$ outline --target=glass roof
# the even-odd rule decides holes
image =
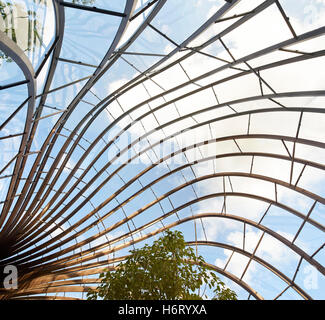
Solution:
[[[321,1],[264,0],[202,0],[198,1],[158,0],[151,1],[139,0],[108,1],[92,0],[42,1],[17,1],[0,1],[0,240],[8,249],[0,251],[0,266],[13,263],[26,277],[24,288],[9,293],[0,289],[0,297],[23,299],[39,298],[84,299],[88,287],[94,287],[99,273],[109,265],[115,266],[132,249],[151,242],[168,228],[182,230],[188,245],[194,246],[230,288],[237,292],[239,299],[324,299],[325,285],[324,251],[325,175],[325,108],[325,47],[325,3]],[[38,270],[37,279],[31,274]]]
[[[31,1],[19,0],[8,0],[6,1],[0,1],[0,8],[1,12],[0,21],[0,30],[6,34],[11,39],[24,51],[32,63],[35,69],[39,66],[46,52],[52,44],[54,40],[55,26],[55,14],[52,0]]]

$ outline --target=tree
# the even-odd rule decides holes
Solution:
[[[87,294],[88,300],[95,300],[99,298],[106,300],[202,300],[201,296],[195,293],[204,283],[215,293],[214,299],[221,300],[236,300],[237,296],[235,292],[225,287],[225,285],[206,264],[202,256],[196,256],[194,252],[193,248],[187,246],[182,233],[178,231],[166,231],[165,235],[157,240],[150,246],[147,244],[142,248],[129,251],[130,255],[112,271],[106,271],[100,274],[101,281],[97,289],[90,289]]]

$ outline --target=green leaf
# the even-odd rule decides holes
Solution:
[[[183,236],[181,232],[168,230],[157,241],[156,239],[150,247],[147,243],[143,248],[130,250],[130,255],[112,271],[106,271],[100,274],[101,283],[97,289],[88,291],[86,299],[95,300],[99,298],[110,300],[118,299],[137,300],[147,299],[160,300],[203,299],[195,293],[203,284],[207,284],[210,289],[214,288],[215,295],[214,299],[227,300],[231,299],[236,300],[236,293],[232,291],[228,288],[224,290],[224,285],[210,268],[205,265],[205,262],[201,256],[196,257],[193,248],[187,247]]]

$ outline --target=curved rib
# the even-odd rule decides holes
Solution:
[[[3,32],[0,30],[0,50],[13,59],[22,71],[28,83],[27,83],[29,99],[24,130],[13,172],[13,174],[7,194],[5,202],[0,215],[0,227],[1,229],[8,215],[10,207],[14,199],[14,195],[18,187],[18,182],[22,175],[25,162],[26,162],[25,152],[26,152],[25,146],[30,133],[36,93],[36,82],[34,78],[34,69],[28,58],[20,47]],[[11,213],[6,223],[7,224],[14,219],[15,215]]]

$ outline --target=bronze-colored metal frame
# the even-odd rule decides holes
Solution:
[[[53,0],[56,17],[56,29],[53,43],[38,70],[34,71],[23,51],[4,34],[0,32],[0,49],[12,58],[22,69],[26,80],[12,85],[27,85],[29,96],[0,127],[2,129],[28,103],[25,128],[18,154],[0,170],[0,178],[10,180],[9,188],[0,213],[0,267],[10,264],[17,266],[19,275],[19,286],[17,290],[0,289],[0,299],[76,299],[98,283],[96,275],[126,258],[115,254],[174,227],[194,223],[194,233],[189,235],[189,246],[227,249],[231,254],[224,268],[209,264],[215,271],[242,287],[248,294],[248,298],[265,299],[244,279],[252,261],[283,281],[286,287],[273,298],[278,300],[290,287],[303,299],[312,299],[312,295],[295,282],[303,260],[316,268],[320,275],[325,276],[325,269],[315,256],[324,248],[325,242],[312,254],[306,252],[296,241],[306,224],[324,233],[325,226],[310,216],[317,204],[325,205],[325,200],[321,195],[300,186],[300,180],[307,169],[325,170],[324,163],[296,157],[296,148],[306,146],[319,150],[325,149],[325,142],[302,138],[298,135],[305,114],[324,115],[324,107],[287,107],[282,102],[284,98],[325,97],[325,90],[278,92],[263,78],[262,72],[286,65],[293,64],[325,56],[325,49],[313,52],[300,52],[289,47],[325,35],[325,26],[302,34],[297,34],[279,0],[266,0],[249,12],[226,17],[240,0],[225,1],[224,5],[187,38],[180,45],[154,26],[154,20],[168,0],[153,0],[136,12],[136,0],[126,0],[124,12],[118,12]],[[60,55],[64,36],[65,8],[99,13],[120,18],[120,23],[115,36],[98,66],[65,58]],[[238,59],[235,58],[223,38],[271,6],[276,6],[293,37]],[[258,255],[258,250],[265,234],[275,239],[300,258],[294,276],[287,275],[276,266]],[[270,113],[294,114],[299,116],[295,135],[251,133],[251,117]],[[207,238],[204,225],[207,218],[217,224],[220,218],[243,223],[243,248]],[[261,94],[228,101],[219,102],[215,89],[220,85],[252,74],[259,83]],[[105,97],[98,97],[92,90],[119,60],[136,72],[135,76]],[[292,241],[262,223],[271,207],[282,209],[300,221],[300,226]],[[259,222],[233,214],[227,210],[227,200],[232,197],[252,199],[264,203],[267,207]],[[51,87],[58,61],[95,68],[89,76],[55,88]],[[127,51],[146,30],[150,30],[175,47],[168,54]],[[250,171],[218,171],[204,175],[198,175],[195,170],[196,166],[222,159],[244,159],[250,160]],[[277,179],[267,174],[256,174],[253,169],[256,159],[272,159],[288,163],[290,167],[290,179]],[[160,156],[155,149],[180,138],[182,134],[207,127],[211,137],[183,147],[177,144],[176,151]],[[204,55],[223,64],[194,78],[189,77],[182,63],[194,55]],[[49,95],[87,80],[67,106],[51,107],[55,112],[44,116],[43,112]],[[180,114],[177,103],[196,94],[208,91],[215,95],[215,104],[190,113]],[[261,196],[250,192],[236,192],[231,183],[232,178],[262,181],[274,187],[274,197]],[[247,122],[247,133],[214,137],[211,125],[239,117]],[[308,198],[312,205],[308,212],[301,212],[280,200],[277,194],[278,186]],[[188,80],[167,90],[154,78],[174,67],[180,67]],[[248,151],[242,150],[241,141],[254,141],[259,140],[276,142],[283,145],[283,153]],[[55,116],[57,120],[38,151],[30,150],[43,119]],[[233,21],[230,25],[198,47],[190,47],[191,43],[213,25],[225,21]],[[119,100],[134,89],[143,87],[149,95],[125,111]],[[200,196],[195,189],[198,183],[215,179],[223,180],[223,190]],[[252,60],[275,52],[291,52],[291,57],[256,67],[251,66]],[[200,148],[233,141],[237,151],[205,156]],[[234,253],[249,259],[240,277],[226,269]],[[142,72],[128,60],[129,55],[156,57],[160,59]],[[193,207],[209,199],[221,199],[223,205],[220,212],[197,212]],[[245,248],[246,225],[262,234],[252,253]],[[123,176],[123,170],[145,155],[150,161],[130,178]],[[131,213],[127,213],[126,207],[135,199],[140,199],[148,191],[155,198]],[[89,141],[86,135],[105,111],[109,115],[110,123],[97,129],[96,137]],[[48,59],[50,64],[42,93],[36,96],[36,79]],[[157,118],[157,111],[173,105],[179,116],[163,123]],[[203,51],[210,45],[218,42],[228,54],[228,60]],[[168,191],[158,195],[156,186],[162,182],[168,182],[180,174],[183,181],[171,187]],[[145,132],[122,145],[117,141],[126,133],[130,133],[139,123]],[[146,17],[125,43],[119,46],[123,34],[144,13]],[[67,127],[69,120],[77,114],[81,102],[91,107],[72,128]],[[182,205],[174,205],[175,196],[186,188],[192,191],[194,198],[186,199]],[[226,109],[230,112],[204,121],[195,118],[204,113]],[[199,82],[229,69],[235,73],[203,85]],[[255,102],[273,104],[238,112],[235,107],[247,102],[253,106]],[[123,184],[110,194],[104,194],[104,188],[113,183],[116,178]],[[146,130],[142,120],[152,115],[156,124],[152,130]],[[159,87],[160,93],[151,96],[146,87],[148,81]],[[119,150],[104,164],[98,162],[106,153],[115,148]],[[118,104],[123,112],[115,118],[110,111],[112,104]],[[160,215],[149,218],[147,213],[155,206],[159,206]],[[11,177],[1,175],[12,162],[15,166]],[[187,151],[197,150],[201,157],[194,160],[188,158]],[[173,166],[168,163],[179,156],[183,156],[184,164]],[[26,162],[32,155],[36,156],[29,171],[25,174]],[[205,239],[197,239],[197,226],[200,222]],[[296,165],[303,166],[295,182],[293,172]],[[125,232],[117,236],[111,236],[113,231],[126,226]],[[120,211],[125,217],[113,222],[109,220]],[[79,151],[83,150],[71,168],[68,163]],[[86,100],[89,93],[98,98],[98,104]],[[144,217],[141,226],[136,227],[134,219]],[[157,177],[156,170],[163,166],[165,171]],[[171,135],[167,130],[173,125],[178,125]],[[172,210],[166,210],[162,204],[166,200]],[[187,169],[191,171],[192,179],[183,174]],[[94,198],[101,193],[101,202],[95,203]],[[164,138],[158,140],[153,137],[157,132]],[[141,188],[135,191],[131,187],[138,183]],[[150,176],[150,182],[145,184],[142,179]],[[180,213],[185,211],[190,212],[186,217]],[[293,145],[291,153],[288,147],[289,142]],[[226,178],[231,189],[225,187]],[[0,137],[5,140],[15,135]],[[264,93],[263,88],[267,88],[269,93]],[[141,141],[147,145],[141,148]],[[127,190],[128,196],[122,196]]]

